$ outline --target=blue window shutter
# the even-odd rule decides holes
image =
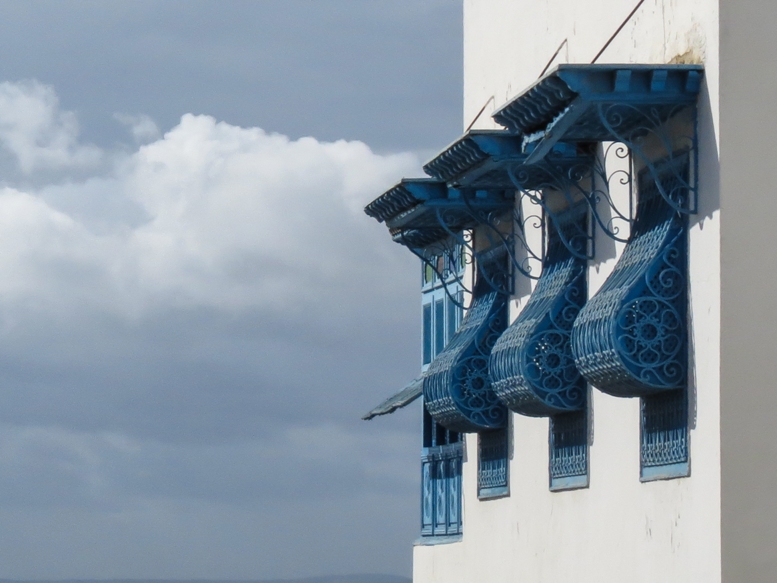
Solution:
[[[450,298],[446,297],[447,311],[447,326],[446,345],[451,339],[458,327],[459,320],[458,315],[459,308]]]
[[[460,532],[461,522],[460,509],[461,503],[461,465],[462,459],[460,455],[456,455],[447,461],[448,502],[448,508],[447,517],[448,521],[447,528],[447,534],[456,534]]]
[[[445,333],[444,299],[440,298],[435,301],[434,319],[435,339],[435,356],[442,352],[446,344]]]
[[[428,365],[432,359],[432,309],[431,304],[425,304],[423,307],[423,365]]]
[[[432,468],[433,462],[430,457],[426,456],[422,460],[422,493],[421,514],[422,518],[421,531],[421,535],[429,535],[433,534],[433,526],[434,486],[434,481],[432,478]]]

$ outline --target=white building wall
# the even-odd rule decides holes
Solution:
[[[690,219],[690,284],[692,364],[691,478],[641,483],[639,463],[639,399],[618,399],[592,389],[592,439],[589,458],[590,488],[552,493],[548,487],[548,420],[513,415],[513,452],[510,467],[510,497],[485,502],[476,499],[477,439],[469,435],[464,473],[463,534],[461,542],[430,546],[417,545],[414,550],[414,583],[499,582],[552,583],[574,581],[578,583],[713,583],[721,581],[720,364],[720,241],[718,127],[718,0],[647,0],[597,62],[604,63],[633,63],[704,62],[706,84],[699,101],[700,213]],[[486,108],[472,127],[495,128],[490,114],[533,83],[563,40],[567,40],[554,63],[589,63],[634,7],[636,0],[464,0],[464,128],[469,126],[481,108]],[[616,264],[614,256],[605,261],[590,263],[589,290],[592,295]],[[525,301],[518,300],[510,316],[514,317]]]

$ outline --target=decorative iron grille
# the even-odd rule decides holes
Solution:
[[[482,498],[505,495],[508,491],[509,433],[507,427],[492,431],[485,431],[478,434],[479,451],[478,456],[478,496]]]
[[[687,389],[668,391],[647,397],[641,398],[641,466],[643,479],[657,479],[687,475],[689,458],[688,415]]]
[[[422,536],[439,536],[460,534],[462,525],[461,518],[461,476],[463,452],[462,442],[431,448],[422,456],[422,516],[421,532]]]
[[[551,489],[566,489],[586,486],[588,482],[588,410],[582,410],[569,413],[555,415],[550,418],[550,473]]]
[[[673,158],[655,164],[658,174],[642,171],[640,177],[637,216],[629,241],[613,271],[597,293],[581,310],[572,328],[572,350],[578,370],[592,385],[609,394],[622,397],[650,395],[669,389],[682,389],[686,386],[687,366],[687,215],[678,211],[666,201],[673,200],[680,206],[688,197],[687,178],[689,170],[687,157],[676,154]]]

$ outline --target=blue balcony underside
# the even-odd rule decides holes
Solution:
[[[628,137],[648,131],[663,123],[681,109],[695,104],[701,85],[703,67],[699,65],[589,65],[569,64],[561,65],[497,111],[492,117],[510,131],[523,136],[521,151],[527,155],[526,164],[536,163],[547,155],[559,141],[576,142],[627,141]]]
[[[475,291],[474,298],[460,327],[443,351],[434,359],[422,377],[424,399],[427,409],[435,421],[448,429],[459,432],[474,432],[485,429],[495,429],[505,426],[507,419],[507,410],[492,391],[488,368],[489,355],[497,339],[505,329],[507,316],[507,295],[501,292],[484,290],[485,281],[481,281]]]
[[[586,401],[586,384],[575,365],[572,353],[570,336],[573,323],[586,299],[586,261],[573,255],[561,241],[557,228],[569,228],[571,223],[585,223],[587,207],[583,206],[566,212],[559,227],[551,226],[548,252],[544,262],[542,274],[526,306],[497,342],[492,351],[489,368],[495,393],[513,411],[530,416],[543,416],[582,409]]]
[[[687,217],[670,206],[658,192],[657,184],[648,173],[643,172],[640,178],[639,202],[632,234],[614,270],[594,297],[590,299],[580,312],[572,328],[572,349],[578,369],[591,384],[609,394],[626,397],[647,395],[669,389],[679,389],[686,386],[687,364],[687,325],[686,321],[687,289]],[[681,199],[687,183],[688,160],[672,159],[671,165],[684,164],[681,169],[664,167],[663,185]]]

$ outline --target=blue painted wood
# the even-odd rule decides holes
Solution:
[[[448,489],[449,485],[446,476],[446,472],[447,460],[443,457],[436,457],[433,462],[433,466],[435,490],[434,535],[443,535],[448,534]]]
[[[422,537],[435,536],[449,536],[461,533],[461,475],[463,451],[461,442],[426,448],[422,457],[422,483],[421,528]]]
[[[460,454],[447,461],[446,475],[447,487],[447,534],[452,534],[461,532],[461,506],[462,498],[461,494],[462,458]]]
[[[609,135],[602,127],[581,116],[590,112],[592,103],[631,103],[635,108],[659,110],[662,105],[695,104],[704,70],[701,65],[605,65],[565,64],[552,71],[494,113],[493,117],[500,124],[514,132],[527,135],[540,131],[549,133],[555,125],[568,125],[564,134],[564,140],[606,141]],[[577,125],[565,123],[564,117],[575,117]]]
[[[441,353],[446,344],[445,323],[444,297],[441,297],[435,301],[434,307],[435,313],[435,345],[434,349],[435,357]]]
[[[424,457],[422,460],[422,484],[421,507],[421,531],[422,535],[432,535],[434,524],[434,493],[435,489],[432,471],[432,457]]]
[[[427,178],[415,179],[404,179],[365,207],[365,214],[386,224],[394,241],[411,248],[422,249],[448,238],[451,234],[472,228],[493,214],[500,214],[511,211],[514,205],[514,194],[513,190],[489,191],[476,191],[449,189],[444,182]]]
[[[549,247],[543,265],[543,272],[526,306],[496,343],[491,353],[489,367],[494,392],[511,410],[527,416],[545,416],[560,412],[578,410],[586,407],[586,384],[576,367],[571,348],[571,332],[573,323],[587,297],[586,261],[575,255],[562,242],[559,231],[568,228],[585,229],[587,205],[583,205],[558,215],[549,228]]]
[[[514,190],[515,186],[508,169],[522,176],[522,186],[529,189],[538,187],[547,180],[547,169],[524,164],[529,154],[523,152],[523,139],[505,130],[471,130],[458,139],[424,166],[424,170],[429,176],[446,183],[449,188],[487,191]],[[571,168],[580,164],[590,162],[590,154],[581,152],[575,144],[560,143],[555,145],[549,157],[559,172],[567,172]]]
[[[422,365],[428,365],[432,360],[433,333],[432,320],[432,308],[431,303],[424,304],[422,308],[423,314],[423,321],[422,332],[423,336],[422,361]]]

